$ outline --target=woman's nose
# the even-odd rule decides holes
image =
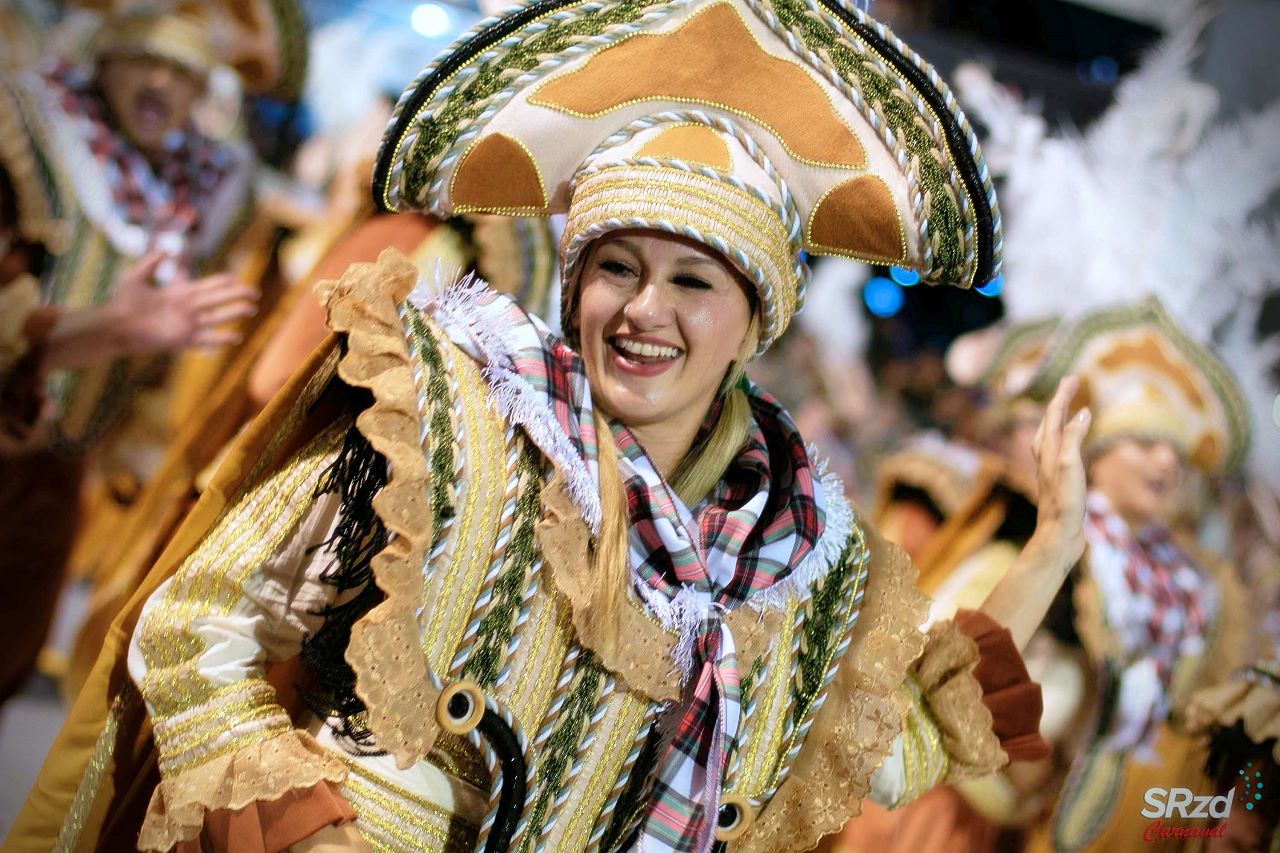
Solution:
[[[671,307],[662,288],[657,283],[646,283],[624,307],[624,316],[639,328],[648,329],[660,328],[671,321]]]
[[[1167,472],[1174,472],[1180,465],[1180,458],[1178,452],[1170,443],[1161,441],[1151,445],[1151,456],[1154,462]]]

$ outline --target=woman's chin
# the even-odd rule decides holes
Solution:
[[[641,426],[656,422],[662,419],[668,407],[664,405],[664,396],[659,388],[645,387],[643,383],[615,381],[608,383],[610,387],[602,391],[593,390],[597,404],[612,417],[627,426]]]

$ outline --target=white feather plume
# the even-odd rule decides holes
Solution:
[[[1254,221],[1258,211],[1280,186],[1280,101],[1229,123],[1215,123],[1219,100],[1216,90],[1192,78],[1191,65],[1206,18],[1198,15],[1151,50],[1140,67],[1118,84],[1113,105],[1084,131],[1050,131],[1036,107],[1020,102],[980,67],[967,66],[957,73],[957,93],[969,112],[989,129],[983,145],[990,168],[999,181],[1004,225],[1004,300],[1010,320],[1020,322],[1055,316],[1070,319],[1106,305],[1157,295],[1180,325],[1196,339],[1215,348],[1237,374],[1250,404],[1255,440],[1249,468],[1274,488],[1280,487],[1280,432],[1271,415],[1277,389],[1268,374],[1280,344],[1259,345],[1252,337],[1262,297],[1280,287],[1280,240],[1274,227]]]

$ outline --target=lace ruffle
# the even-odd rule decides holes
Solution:
[[[417,281],[418,269],[398,251],[387,248],[374,264],[352,265],[336,285],[322,284],[331,329],[346,335],[347,349],[337,371],[347,384],[370,390],[375,402],[357,417],[356,427],[388,462],[389,480],[372,504],[391,536],[388,545],[372,559],[371,569],[386,599],[354,624],[346,656],[356,675],[356,692],[368,708],[369,727],[377,733],[379,746],[392,754],[403,769],[428,755],[440,730],[433,710],[441,688],[430,675],[415,613],[423,606],[421,569],[432,538],[429,479],[422,441],[417,388],[399,307]]]
[[[995,732],[992,714],[983,701],[983,687],[973,673],[979,661],[979,648],[950,621],[933,626],[926,649],[913,668],[913,674],[920,687],[924,702],[936,724],[948,757],[948,782],[984,776],[1007,764],[1008,759]]]
[[[872,554],[865,595],[852,639],[810,731],[788,775],[734,849],[757,851],[808,850],[861,812],[861,804],[870,791],[872,775],[888,754],[902,727],[902,718],[910,702],[902,687],[909,670],[925,649],[926,637],[919,629],[928,612],[928,599],[914,587],[915,569],[901,549],[868,530],[865,535]]]
[[[1255,743],[1260,744],[1276,738],[1272,752],[1274,760],[1280,763],[1280,691],[1274,683],[1237,677],[1223,684],[1200,691],[1192,697],[1186,715],[1187,726],[1192,733],[1205,734],[1241,723],[1247,736]]]
[[[203,826],[206,814],[223,809],[236,810],[255,802],[275,800],[292,790],[310,788],[323,781],[340,783],[346,779],[347,769],[340,759],[321,746],[307,733],[296,730],[259,743],[252,744],[199,765],[185,772],[164,777],[153,793],[138,840],[138,849],[148,851],[168,851],[180,842],[195,839]]]

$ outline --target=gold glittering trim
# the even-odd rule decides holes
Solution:
[[[637,38],[659,38],[670,35],[689,25],[696,17],[717,6],[708,3],[676,27],[662,32],[639,32],[622,37],[596,50],[575,69],[563,75],[550,75],[535,86],[526,99],[529,104],[583,119],[594,119],[641,103],[685,104],[710,107],[751,121],[768,131],[793,160],[806,165],[837,170],[850,171],[865,168],[867,162],[866,145],[857,132],[841,114],[826,82],[820,80],[807,65],[791,57],[771,53],[747,23],[738,9],[730,6],[761,53],[771,59],[785,62],[795,67],[816,85],[830,108],[832,117],[863,145],[862,162],[840,162],[819,160],[802,156],[790,146],[779,129],[750,112],[708,99],[665,95],[656,95],[620,102],[598,112],[586,113],[540,98],[539,93],[543,87],[585,69],[597,55]]]
[[[633,165],[619,165],[586,174],[576,186],[561,246],[568,246],[585,233],[612,221],[649,223],[652,227],[692,236],[715,237],[738,249],[753,268],[742,269],[746,275],[772,287],[772,299],[765,299],[766,328],[771,320],[774,339],[786,329],[796,309],[799,285],[793,266],[794,248],[778,215],[761,199],[724,181],[672,167]],[[564,270],[564,280],[571,284],[577,280],[574,268]],[[741,267],[743,258],[728,257],[729,262]],[[581,253],[573,259],[575,266],[583,260]]]
[[[504,425],[489,403],[488,387],[475,361],[464,357],[452,361],[451,379],[458,385],[453,392],[454,399],[460,402],[463,443],[458,452],[465,458],[459,492],[463,500],[454,517],[452,556],[447,566],[436,567],[440,580],[433,579],[430,601],[449,602],[448,607],[436,607],[427,615],[428,623],[425,633],[428,664],[437,674],[449,673],[453,659],[464,638],[476,599],[480,592],[493,557],[496,538],[502,530],[499,523],[506,496],[507,465],[496,462],[508,458]]]
[[[97,739],[92,753],[53,848],[56,853],[68,853],[78,847],[81,834],[112,759],[120,723],[124,715],[134,709],[138,703],[138,695],[131,685],[127,685],[112,702],[104,726]]]
[[[327,304],[329,327],[346,335],[347,351],[339,364],[339,374],[348,384],[369,390],[375,402],[357,417],[357,428],[388,464],[389,480],[374,500],[374,507],[390,535],[387,546],[371,560],[372,572],[386,599],[353,625],[346,657],[356,676],[356,693],[367,706],[370,729],[378,733],[379,745],[390,752],[404,768],[427,756],[440,729],[432,712],[440,690],[431,682],[426,656],[422,649],[417,613],[423,605],[422,570],[433,537],[429,471],[422,438],[417,388],[403,322],[397,310],[417,281],[418,269],[401,253],[388,248],[374,264],[353,264],[329,293]]]
[[[375,851],[393,853],[411,850],[460,852],[473,850],[479,827],[457,814],[372,772],[350,757],[342,756],[350,771],[341,792],[358,815],[356,827]]]
[[[872,775],[891,750],[894,739],[902,732],[904,716],[910,708],[910,699],[903,686],[909,670],[925,649],[926,637],[919,629],[928,612],[928,600],[914,588],[915,570],[902,551],[865,528],[870,557],[864,597],[850,643],[826,692],[825,704],[814,714],[812,726],[787,776],[735,847],[739,851],[807,850],[815,846],[821,838],[835,832],[861,811],[861,803],[870,792]]]

